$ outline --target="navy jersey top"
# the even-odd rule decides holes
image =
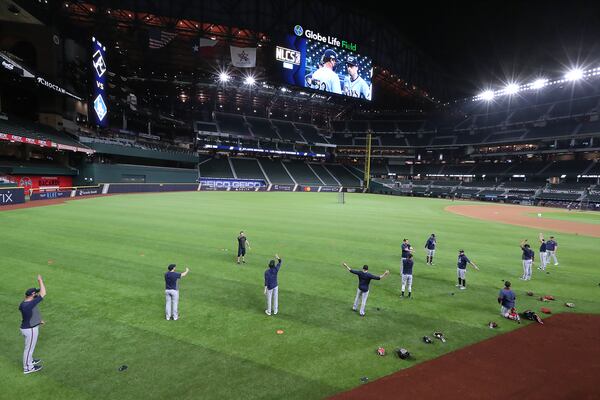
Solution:
[[[529,248],[523,247],[521,247],[523,252],[522,257],[523,260],[529,260],[533,259],[534,255],[534,251]]]
[[[514,307],[515,305],[516,296],[514,292],[510,289],[508,289],[508,290],[504,288],[505,289],[501,289],[499,293],[499,297],[501,301],[501,305],[506,308],[510,309]]]
[[[273,268],[269,268],[265,271],[264,276],[265,286],[266,286],[268,290],[270,290],[278,286],[278,283],[277,278],[279,270],[281,266],[282,261],[283,260],[279,259],[277,265]]]
[[[547,250],[547,246],[545,241],[542,241],[540,247],[539,252],[540,250],[540,253],[546,252]]]
[[[434,250],[436,245],[436,239],[430,237],[427,241],[425,245],[425,249],[426,248],[429,250]]]
[[[459,255],[457,261],[457,267],[460,269],[466,269],[467,263],[470,263],[470,261],[467,257],[466,255],[462,254],[463,255]]]
[[[555,251],[555,250],[557,246],[557,242],[551,239],[551,240],[546,241],[546,247],[548,251]]]
[[[403,260],[402,273],[404,275],[412,275],[414,262],[412,259],[408,259]]]
[[[245,249],[246,242],[247,238],[244,236],[239,236],[238,239],[238,244],[239,248]]]
[[[373,275],[367,272],[355,270],[350,270],[351,273],[358,275],[359,281],[359,283],[358,288],[363,292],[368,292],[369,290],[369,285],[371,280],[380,280],[380,277],[378,276]]]
[[[181,273],[170,271],[165,273],[166,290],[178,290],[178,281],[181,277]]]
[[[19,309],[22,315],[21,329],[27,329],[32,328],[38,326],[41,322],[41,315],[37,306],[44,298],[40,296],[36,296],[32,301],[24,301],[20,304]]]
[[[408,243],[402,243],[401,247],[402,249],[402,258],[407,258],[408,254],[410,254],[409,248],[410,250],[410,244]]]

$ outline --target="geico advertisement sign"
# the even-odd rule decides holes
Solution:
[[[258,188],[266,186],[264,183],[257,181],[220,181],[208,180],[206,181],[201,181],[202,186],[206,186],[212,188]]]

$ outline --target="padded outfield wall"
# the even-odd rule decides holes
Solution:
[[[75,185],[88,185],[92,182],[99,183],[162,183],[166,182],[173,183],[193,183],[197,182],[198,176],[198,169],[192,169],[161,167],[121,164],[102,164],[94,163],[83,165],[80,169],[80,175],[75,180]]]

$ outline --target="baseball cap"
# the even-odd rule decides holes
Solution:
[[[366,270],[368,270],[368,265],[363,265],[363,269]]]
[[[506,281],[505,283],[505,287],[510,287],[511,286],[511,282],[510,281]]]
[[[355,65],[356,66],[358,61],[356,57],[352,56],[348,56],[346,60],[346,63],[351,65]]]
[[[460,248],[459,253],[464,253],[464,251],[465,250],[461,249]]]
[[[168,266],[168,270],[171,271],[174,269],[175,269],[176,265],[177,264],[171,264]]]
[[[26,290],[25,295],[27,296],[31,296],[32,294],[39,293],[40,291],[40,289],[36,288],[30,288]]]

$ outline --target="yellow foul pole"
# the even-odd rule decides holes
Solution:
[[[370,175],[371,153],[371,145],[372,137],[371,132],[368,132],[367,136],[366,147],[365,161],[364,180],[364,186],[367,190],[369,187],[370,179]]]

